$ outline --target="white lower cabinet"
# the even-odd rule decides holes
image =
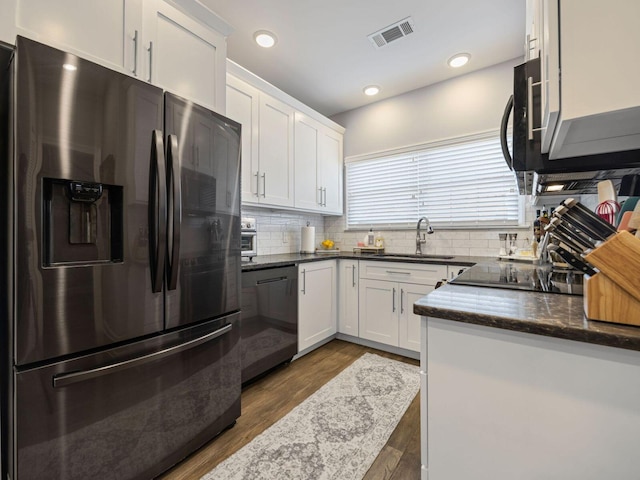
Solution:
[[[634,351],[471,324],[425,317],[424,352],[421,368],[428,386],[421,393],[422,478],[433,480],[467,479],[482,480],[510,479],[527,480],[552,479],[637,479],[640,468],[639,448],[640,408],[640,356]]]
[[[300,352],[336,334],[337,318],[336,312],[337,298],[337,284],[336,259],[316,262],[303,263],[298,266],[298,285],[299,289],[298,302],[298,351]]]
[[[359,327],[358,323],[359,307],[359,277],[358,260],[338,260],[338,286],[339,290],[338,301],[338,332],[354,336],[359,336]]]
[[[447,278],[447,265],[407,264],[392,262],[381,262],[361,261],[360,266],[359,309],[359,337],[368,340],[417,352],[420,352],[420,317],[413,313],[413,303],[434,289],[437,282]]]

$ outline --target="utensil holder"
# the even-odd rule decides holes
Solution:
[[[603,274],[636,300],[640,302],[640,239],[635,237],[627,231],[622,231],[609,239],[584,257],[587,262],[593,265]]]
[[[640,300],[636,299],[603,273],[599,273],[591,277],[586,276],[584,280],[584,309],[586,317],[591,320],[595,320],[632,325],[640,325]]]

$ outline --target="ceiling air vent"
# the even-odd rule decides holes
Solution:
[[[381,48],[394,41],[401,39],[414,32],[415,26],[411,17],[408,17],[367,36],[372,43],[373,43],[376,48]]]

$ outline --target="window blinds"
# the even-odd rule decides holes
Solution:
[[[498,134],[491,134],[424,147],[419,150],[386,157],[347,163],[346,172],[347,198],[347,228],[387,227],[392,228],[414,227],[420,216],[427,216],[431,223],[443,227],[468,227],[511,226],[519,224],[521,208],[515,178],[503,159]]]

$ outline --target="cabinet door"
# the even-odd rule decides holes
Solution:
[[[226,78],[226,42],[224,36],[191,18],[165,2],[160,0],[144,0],[144,50],[146,74],[145,79],[166,89],[208,108],[225,113],[226,96],[225,92]]]
[[[258,168],[259,124],[258,120],[259,110],[259,90],[245,82],[227,74],[227,116],[242,124],[242,152],[241,195],[243,203],[253,203],[258,202]]]
[[[66,51],[76,54],[119,71],[125,71],[130,74],[136,72],[135,60],[136,42],[141,42],[142,0],[126,0],[96,2],[71,0],[16,0],[15,5],[16,13],[15,17],[17,33]],[[14,43],[14,37],[9,42]]]
[[[323,194],[322,187],[318,180],[318,166],[319,138],[321,125],[303,114],[295,112],[294,141],[295,187],[295,207],[310,210],[323,210]]]
[[[421,347],[421,317],[413,313],[413,304],[434,289],[434,285],[429,285],[407,284],[401,283],[399,286],[400,293],[399,336],[399,346],[406,349],[419,352]]]
[[[265,204],[281,206],[294,206],[294,174],[293,151],[294,111],[292,107],[261,92],[260,96],[259,121],[259,188],[260,202]]]
[[[323,210],[327,213],[342,215],[343,211],[343,135],[325,127],[321,132],[319,148],[319,158],[320,186],[323,190],[322,192],[323,198],[322,200]]]
[[[299,291],[298,340],[299,346],[297,350],[301,351],[325,339],[336,333],[336,295],[337,291],[336,278],[336,261],[325,261],[299,265]]]
[[[542,16],[543,20],[540,34],[542,35],[540,52],[541,62],[541,122],[541,153],[549,153],[553,136],[560,112],[560,91],[559,38],[559,31],[558,2],[554,0],[538,0],[542,5]]]
[[[339,295],[338,299],[339,305],[338,328],[338,332],[354,336],[359,336],[358,320],[358,308],[359,304],[358,299],[359,292],[358,267],[358,261],[348,260],[339,260]]]
[[[398,339],[399,289],[397,283],[370,279],[360,279],[359,294],[359,327],[360,337],[366,339],[398,347]]]

